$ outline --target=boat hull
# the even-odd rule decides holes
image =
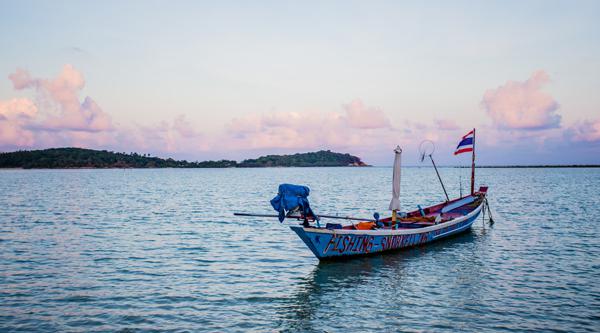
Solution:
[[[305,243],[317,258],[322,259],[364,255],[394,250],[424,244],[437,240],[468,230],[480,214],[483,203],[467,215],[448,222],[421,228],[392,230],[388,229],[370,230],[322,229],[298,226],[290,227]]]

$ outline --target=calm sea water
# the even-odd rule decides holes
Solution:
[[[600,331],[600,169],[478,169],[478,182],[490,185],[490,204],[495,211],[496,223],[491,226],[478,221],[470,232],[437,243],[385,255],[360,258],[341,262],[320,263],[289,228],[273,219],[233,218],[232,211],[271,212],[269,202],[281,182],[301,183],[312,187],[311,202],[318,213],[371,216],[374,211],[385,212],[390,198],[391,168],[282,168],[276,169],[122,170],[0,170],[0,331],[42,332],[253,331],[330,331],[477,331]],[[403,172],[401,201],[406,210],[444,200],[432,168],[406,168]],[[447,168],[440,170],[453,197],[458,195],[460,176],[466,189],[469,170]]]

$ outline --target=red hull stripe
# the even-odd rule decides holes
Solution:
[[[473,150],[473,148],[464,148],[459,150],[458,150],[454,152],[454,155],[456,155],[467,152],[472,152]]]

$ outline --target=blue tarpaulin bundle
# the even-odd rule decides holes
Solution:
[[[270,201],[271,204],[274,209],[279,212],[279,221],[282,222],[285,218],[288,211],[296,209],[298,207],[305,217],[312,216],[316,218],[316,215],[313,213],[307,198],[309,194],[310,190],[307,186],[288,184],[280,184],[279,187],[277,196]]]

